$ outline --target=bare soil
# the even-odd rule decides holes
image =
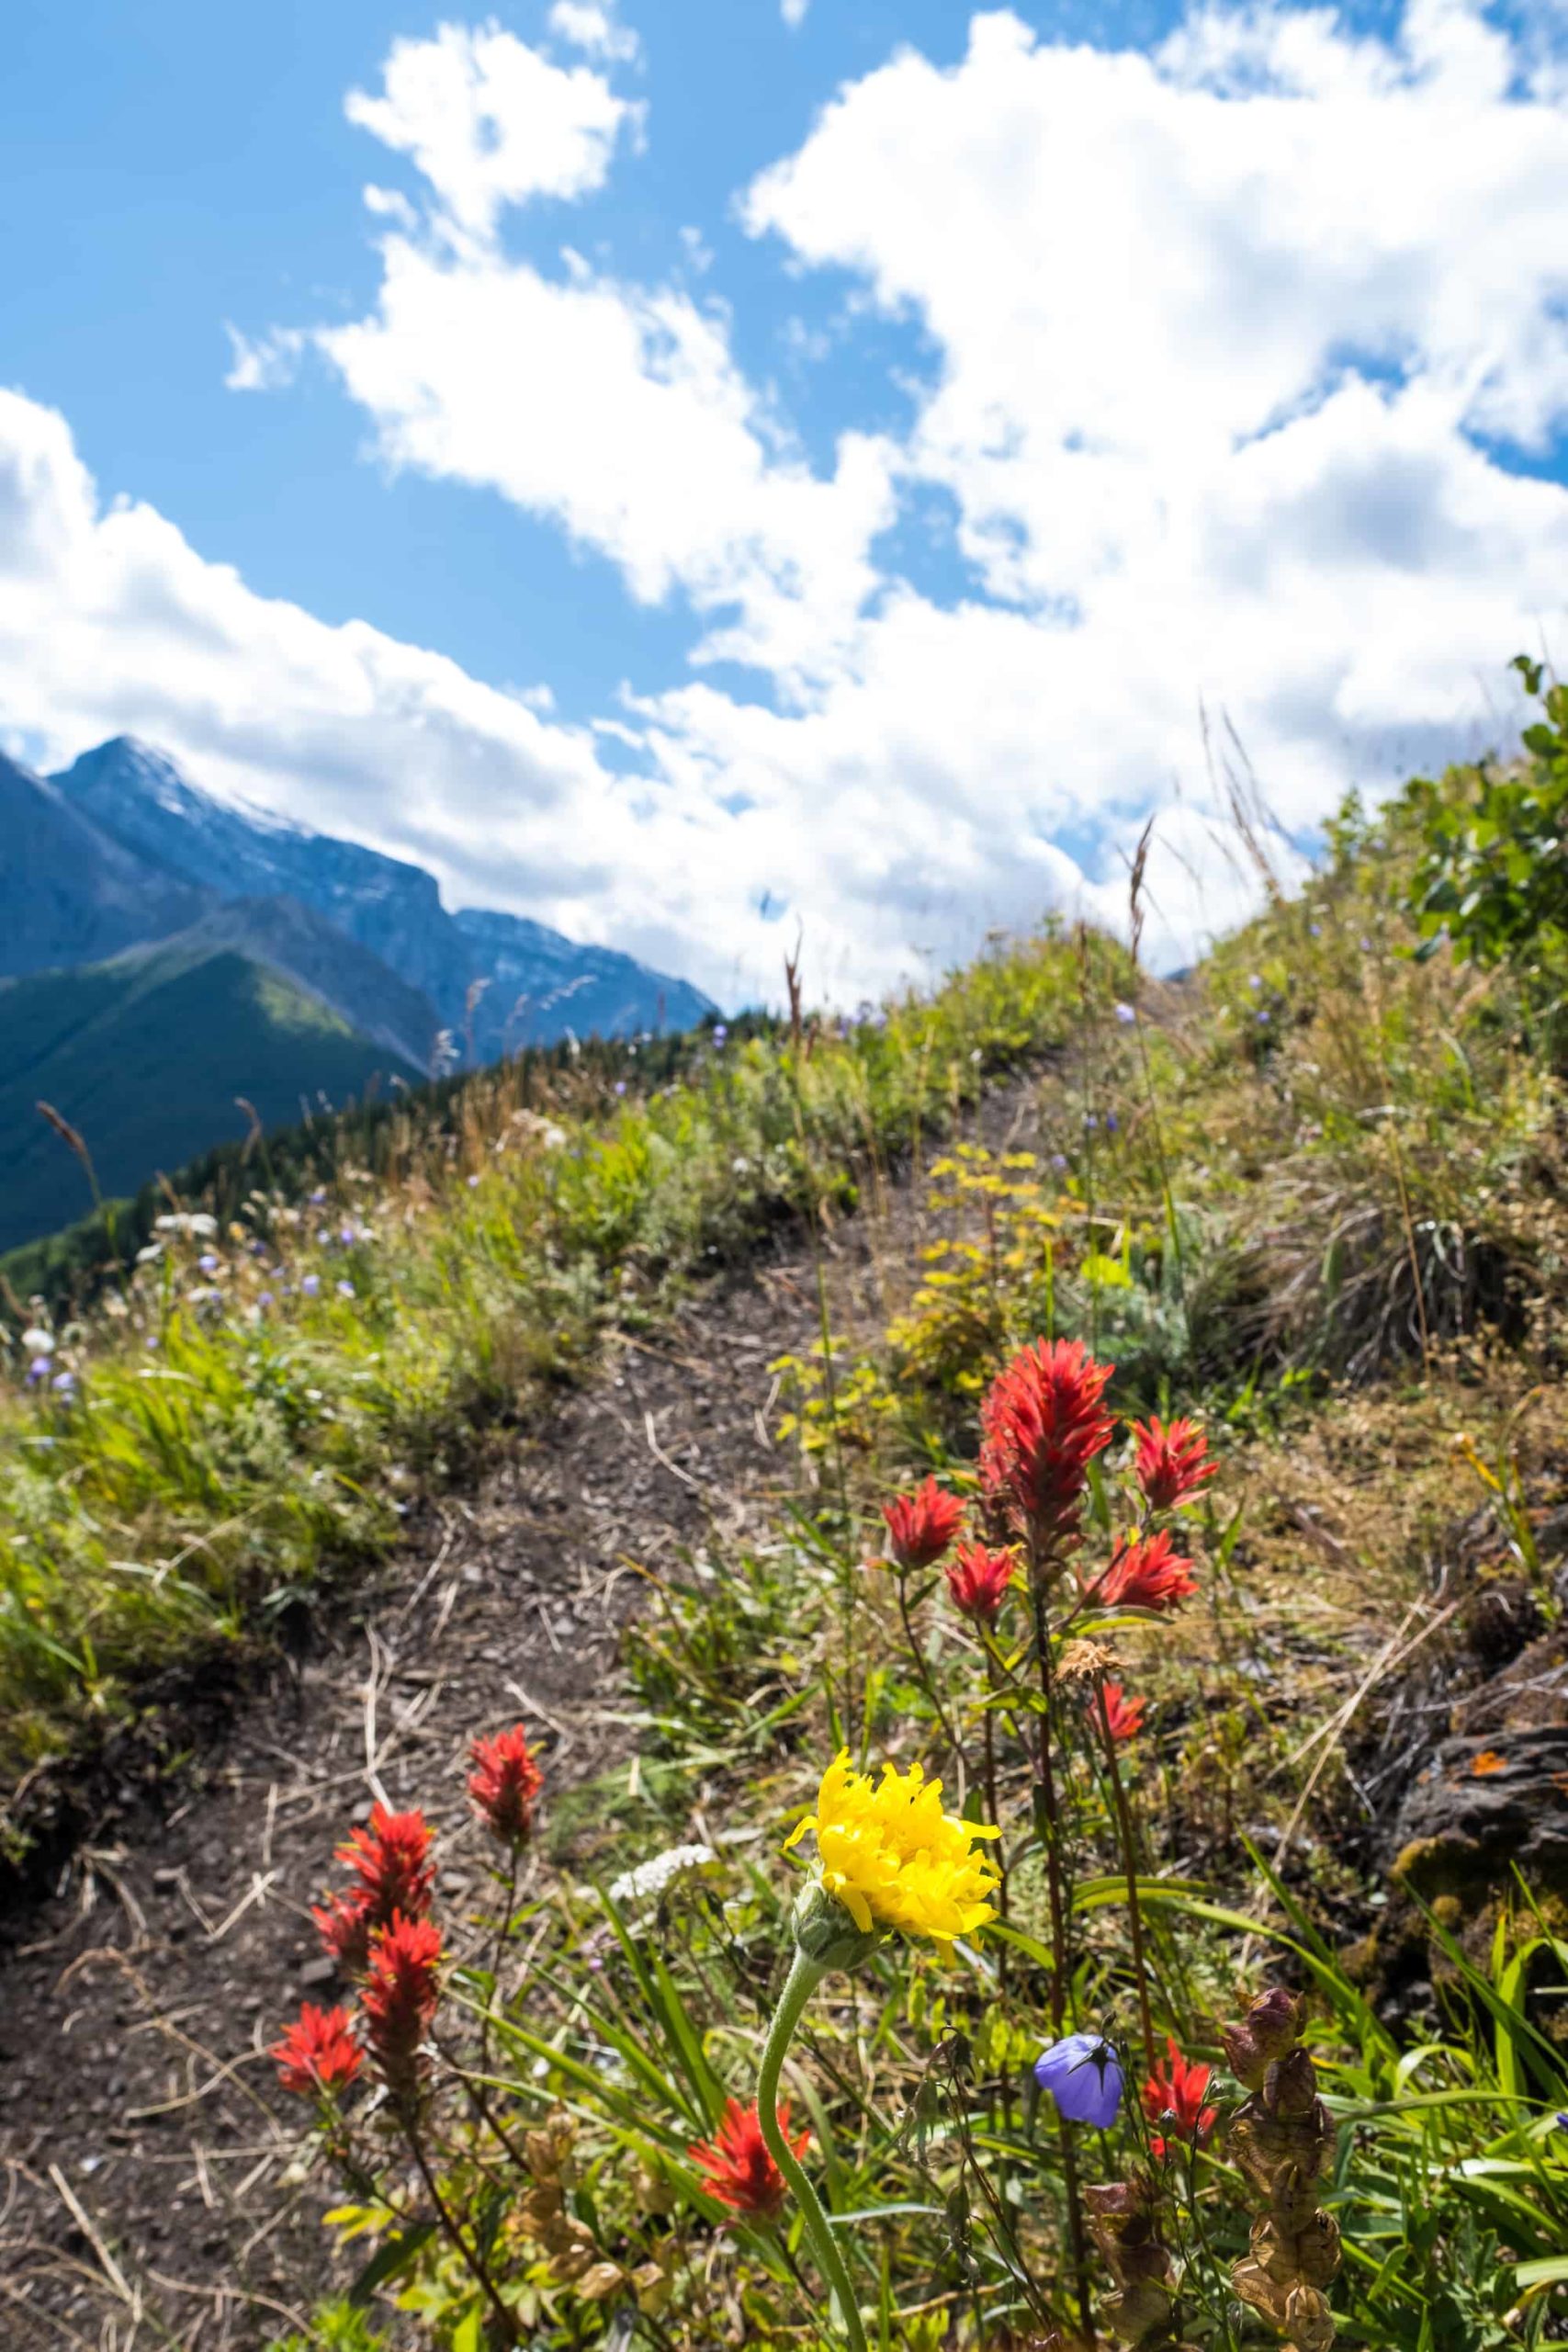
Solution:
[[[49,1898],[9,1924],[0,1973],[0,2343],[19,2352],[57,2346],[248,2352],[298,2324],[334,2277],[321,2187],[296,2175],[302,2123],[265,2051],[301,2000],[340,1996],[309,1914],[333,1871],[332,1848],[378,1795],[395,1807],[422,1804],[438,1824],[446,1916],[483,1905],[486,1859],[461,1800],[470,1739],[520,1719],[544,1739],[551,1800],[598,1782],[633,1755],[636,1731],[618,1664],[620,1630],[644,1587],[638,1570],[673,1575],[759,1532],[798,1476],[796,1458],[770,1436],[773,1358],[810,1348],[819,1327],[811,1253],[798,1232],[701,1296],[654,1342],[625,1342],[601,1377],[519,1438],[471,1494],[423,1506],[399,1553],[248,1691],[214,1691],[201,1752],[152,1797],[129,1791],[67,1864]],[[840,1229],[833,1244],[836,1324],[885,1306],[888,1276],[904,1288],[925,1227],[919,1192],[907,1178],[877,1185],[874,1213]],[[987,1099],[976,1128],[992,1144],[1029,1140],[1035,1088],[1024,1080]]]
[[[709,1296],[657,1342],[622,1347],[613,1370],[523,1439],[473,1495],[432,1506],[343,1621],[315,1628],[304,1656],[279,1659],[264,1687],[239,1702],[227,1736],[169,1791],[166,1815],[105,1823],[0,1969],[1,2146],[10,2179],[0,2250],[1,2342],[21,2346],[132,2341],[203,2348],[254,2346],[298,2321],[329,2277],[319,2197],[288,2178],[301,2129],[299,2106],[278,2091],[265,2047],[302,1999],[337,1997],[309,1911],[332,1871],[331,1849],[378,1793],[392,1806],[424,1804],[440,1824],[444,1906],[482,1901],[484,1856],[460,1813],[463,1764],[473,1736],[523,1719],[543,1740],[552,1793],[594,1781],[628,1754],[633,1736],[617,1667],[618,1630],[639,1589],[637,1568],[679,1574],[683,1557],[738,1541],[795,1473],[766,1430],[774,1356],[808,1343],[817,1325],[810,1267],[782,1261]]]

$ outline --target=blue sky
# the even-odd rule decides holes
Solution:
[[[1347,782],[1376,786],[1507,726],[1506,657],[1559,628],[1568,532],[1561,202],[1568,106],[1549,21],[1434,0],[1345,17],[1289,7],[973,10],[921,0],[626,0],[443,11],[350,0],[253,8],[12,0],[0,107],[0,741],[51,761],[124,727],[165,743],[199,780],[432,863],[453,903],[502,903],[678,967],[729,1000],[770,989],[784,927],[805,923],[827,991],[875,990],[1055,904],[1112,912],[1128,842],[1156,813],[1162,952],[1183,955],[1247,898],[1203,761],[1199,701],[1236,720],[1290,837],[1305,842]]]

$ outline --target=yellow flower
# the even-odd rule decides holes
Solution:
[[[998,1838],[999,1830],[943,1813],[941,1780],[927,1781],[918,1762],[904,1773],[886,1762],[878,1784],[852,1768],[847,1751],[841,1751],[822,1777],[817,1813],[801,1821],[785,1844],[788,1851],[808,1828],[816,1832],[824,1889],[846,1908],[861,1931],[897,1929],[909,1935],[948,1940],[975,1932],[997,1915],[987,1897],[1000,1876],[994,1864],[974,1848],[974,1840]]]

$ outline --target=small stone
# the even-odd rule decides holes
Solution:
[[[323,1954],[306,1962],[299,1972],[299,1984],[309,1989],[327,1984],[334,1981],[337,1973],[336,1964],[332,1956]]]

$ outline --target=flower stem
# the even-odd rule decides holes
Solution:
[[[1111,1786],[1122,1854],[1128,1899],[1133,1963],[1145,2057],[1150,2076],[1155,2073],[1156,2064],[1139,1898],[1134,1834],[1129,1804],[1121,1776],[1115,1736],[1111,1731],[1102,1675],[1096,1678],[1094,1712],[1097,1715],[1107,1758]]]
[[[962,1743],[944,1706],[914,1625],[908,1598],[906,1572],[901,1568],[894,1569],[898,1609],[911,1663],[922,1691],[936,1716],[961,1777],[960,1801],[965,1759]],[[993,1808],[991,1819],[997,1818]]]
[[[844,2329],[853,2352],[867,2352],[866,2343],[848,2272],[818,2195],[779,2128],[777,2118],[779,2086],[783,2063],[806,2005],[827,1970],[797,1950],[768,2032],[758,2085],[758,2115],[762,2136],[771,2154],[798,2203],[821,2270],[839,2305]]]
[[[438,2217],[440,2226],[490,2305],[502,2344],[515,2345],[518,2340],[518,2317],[504,2301],[480,2255],[470,2244],[443,2196],[424,2148],[417,2119],[411,2114],[404,2119],[405,2132],[413,2158]]]

